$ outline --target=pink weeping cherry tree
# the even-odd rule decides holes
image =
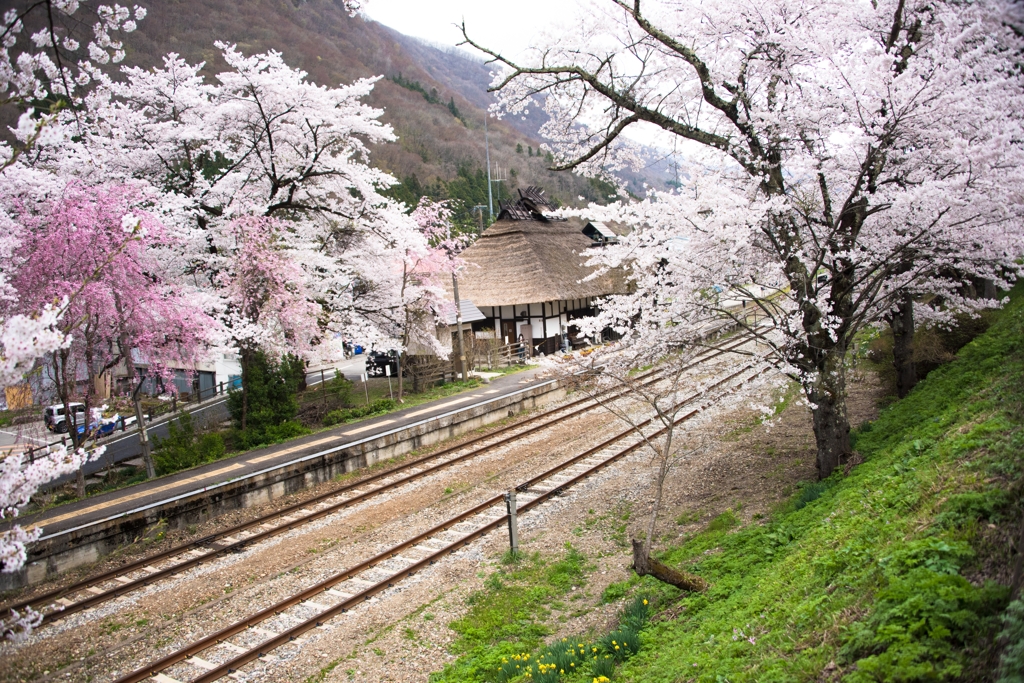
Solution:
[[[18,295],[17,312],[37,311],[54,302],[66,301],[58,326],[70,341],[46,353],[43,366],[68,417],[73,447],[82,448],[88,435],[88,425],[76,425],[67,404],[79,400],[86,405],[86,417],[96,405],[97,379],[123,363],[131,385],[142,444],[146,446],[145,426],[137,394],[141,384],[135,364],[140,360],[148,364],[149,376],[169,381],[176,369],[190,370],[203,350],[214,321],[190,301],[186,291],[169,281],[157,254],[174,246],[160,222],[143,210],[145,197],[131,186],[89,187],[73,182],[41,208],[17,207],[17,219],[26,229],[25,238],[12,255],[17,268],[11,282]],[[152,460],[145,448],[147,471],[153,476]],[[79,495],[83,494],[83,476],[79,468]]]

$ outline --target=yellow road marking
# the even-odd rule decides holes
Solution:
[[[422,410],[407,414],[406,417],[416,417],[433,411],[451,406],[480,397],[478,396],[468,396],[463,398],[450,401],[441,404],[437,404]]]
[[[243,468],[242,464],[236,463],[204,474],[173,482],[120,497],[114,500],[80,509],[72,512],[42,521],[41,524],[45,526],[100,510],[113,505],[145,497],[163,491],[167,491],[191,483],[208,479],[217,475]]]
[[[294,446],[252,459],[247,460],[248,463],[258,463],[273,459],[281,456],[302,451],[306,449],[322,445],[335,440],[337,438],[332,436],[324,438],[303,444]]]
[[[378,423],[353,430],[343,432],[344,435],[352,435],[367,431],[375,428],[379,426],[383,426],[395,422],[394,420],[386,420]]]

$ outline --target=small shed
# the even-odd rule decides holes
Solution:
[[[599,298],[611,294],[627,292],[623,271],[611,271],[591,280],[586,280],[596,269],[584,265],[596,250],[625,234],[618,226],[549,216],[545,212],[554,208],[539,188],[531,187],[519,191],[519,200],[500,204],[499,217],[461,256],[469,265],[459,273],[460,295],[471,300],[487,319],[472,324],[478,336],[491,334],[503,343],[514,342],[521,333],[538,350],[549,354],[557,350],[564,336],[574,342],[578,333],[571,320],[595,314]]]

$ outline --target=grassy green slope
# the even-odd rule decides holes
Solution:
[[[649,579],[613,584],[604,593],[609,601],[631,593],[652,597],[664,614],[643,631],[641,651],[616,669],[611,680],[650,683],[776,681],[995,681],[997,664],[996,634],[1010,594],[1010,536],[1017,537],[1021,497],[1020,478],[1024,458],[1024,298],[1019,291],[988,332],[961,350],[955,361],[932,372],[909,397],[893,405],[853,435],[863,463],[822,483],[810,483],[767,518],[744,526],[728,511],[683,544],[661,554],[666,562],[698,573],[712,584],[704,595],[686,595]],[[432,681],[495,681],[500,662],[515,652],[541,652],[546,606],[559,598],[544,575],[548,568],[532,565],[493,576],[486,590],[472,597],[470,613],[452,626],[459,636],[451,649],[460,656]],[[592,683],[590,673],[550,679]]]
[[[706,594],[682,598],[683,616],[655,625],[645,633],[644,648],[616,677],[620,680],[646,681],[857,681],[992,680],[994,664],[991,644],[1010,590],[987,577],[1006,577],[1006,557],[1000,557],[992,538],[1009,523],[1024,457],[1024,432],[1021,428],[1024,391],[1024,303],[1018,295],[990,331],[962,349],[957,360],[933,372],[909,397],[894,405],[855,434],[855,447],[866,460],[844,478],[839,475],[778,511],[769,521],[734,531],[708,531],[666,554],[667,561],[704,575],[713,586]]]

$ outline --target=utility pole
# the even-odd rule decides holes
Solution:
[[[488,201],[488,205],[490,220],[493,222],[494,217],[491,184],[491,167],[489,159],[489,138],[487,126],[487,115],[485,111],[484,125],[485,131],[485,154],[487,169]]]
[[[457,340],[460,370],[463,382],[468,381],[468,373],[464,348],[463,330],[458,285],[457,272],[452,273],[456,313]]]
[[[488,208],[482,205],[476,205],[472,207],[472,211],[478,213],[479,223],[479,230],[478,234],[483,233],[484,229],[483,208]]]

